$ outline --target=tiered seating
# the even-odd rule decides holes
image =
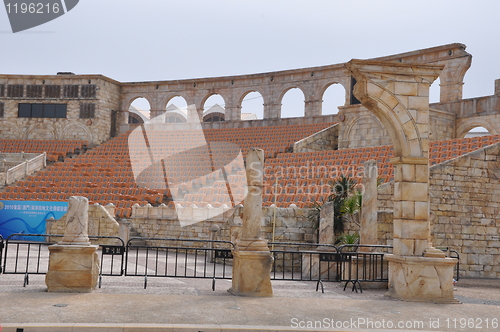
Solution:
[[[251,147],[259,147],[266,150],[268,157],[273,157],[276,153],[290,149],[293,143],[331,125],[327,124],[254,128],[207,130],[205,133],[206,141],[210,143],[210,150],[205,146],[185,151],[195,144],[192,132],[186,131],[160,132],[148,133],[148,143],[153,154],[161,155],[166,141],[169,145],[168,150],[169,154],[175,153],[163,163],[150,166],[149,150],[140,139],[131,143],[134,162],[143,163],[146,168],[137,179],[137,184],[134,179],[129,152],[129,132],[90,150],[86,153],[53,165],[35,175],[31,176],[0,193],[0,199],[66,201],[72,195],[82,195],[88,197],[91,203],[97,202],[103,204],[113,203],[117,207],[116,211],[117,217],[128,217],[131,213],[131,206],[136,203],[143,205],[149,203],[156,205],[161,203],[170,204],[171,196],[184,197],[183,205],[193,204],[202,205],[206,199],[206,194],[214,206],[231,203],[223,193],[226,187],[222,172],[212,172],[235,158],[239,151],[233,146],[217,142],[230,142],[242,147],[244,154]],[[200,189],[208,185],[215,185],[215,191],[192,196]],[[235,197],[243,197],[243,182],[233,188]],[[242,178],[243,170],[233,169],[231,173]],[[174,182],[180,184],[167,189],[165,184]],[[29,142],[22,147],[34,145],[33,141],[20,141]],[[197,179],[189,184],[182,181]],[[166,168],[168,172],[168,180],[164,176]],[[59,143],[63,141],[53,141]]]
[[[389,161],[393,155],[392,146],[381,146],[364,148],[297,153],[279,154],[276,159],[268,160],[265,169],[265,181],[263,201],[264,207],[275,203],[279,207],[286,207],[293,203],[299,207],[307,207],[314,201],[320,201],[326,198],[331,192],[330,185],[332,181],[343,174],[359,181],[363,175],[363,162],[372,159],[377,160],[379,176],[384,183],[393,179],[393,166]]]
[[[330,182],[342,174],[347,175],[355,180],[360,181],[363,174],[363,163],[368,160],[373,159],[377,161],[378,167],[378,175],[382,183],[393,180],[394,174],[394,168],[390,160],[393,155],[393,146],[380,146],[380,147],[301,153],[291,153],[279,154],[276,159],[267,160],[265,171],[265,187],[263,199],[264,207],[275,203],[279,207],[286,207],[293,203],[300,207],[307,207],[314,201],[324,200],[330,193]],[[434,165],[457,157],[480,148],[500,141],[500,135],[430,142],[429,165]]]
[[[434,165],[457,157],[464,154],[478,149],[483,147],[500,141],[500,135],[486,135],[488,136],[483,136],[468,138],[437,141],[431,143],[429,154],[430,165]]]
[[[6,188],[5,192],[0,193],[0,199],[66,201],[72,194],[87,196],[92,203],[96,202],[103,204],[114,203],[118,217],[129,217],[132,204],[172,204],[172,195],[184,206],[195,204],[199,206],[209,203],[215,206],[232,203],[226,193],[229,188],[235,200],[245,196],[244,169],[231,169],[229,176],[231,187],[227,186],[224,175],[218,170],[236,157],[239,150],[233,146],[219,142],[231,142],[241,147],[244,154],[251,147],[263,148],[266,152],[263,205],[268,206],[274,203],[280,207],[286,207],[293,203],[300,207],[308,207],[312,201],[323,200],[330,192],[330,183],[344,173],[359,181],[363,175],[363,162],[372,159],[377,160],[379,176],[383,183],[393,179],[393,166],[389,161],[393,154],[392,146],[296,153],[286,153],[293,143],[332,124],[314,125],[208,130],[204,133],[210,146],[202,145],[192,149],[193,141],[192,133],[179,131],[148,134],[149,149],[142,141],[129,142],[129,132],[64,162],[58,162],[37,174]],[[496,142],[500,141],[500,135],[440,141],[430,143],[429,165],[433,165]],[[165,161],[151,166],[150,152],[160,157],[164,151],[165,142],[168,142],[168,153],[174,155]],[[41,141],[23,141],[25,145],[11,143],[18,148],[28,153],[27,146],[36,146],[46,150]],[[132,161],[144,165],[144,170],[135,181],[132,169]],[[84,143],[72,141],[76,148],[82,148]],[[51,141],[53,145],[67,146],[59,141]],[[4,148],[9,140],[1,140]],[[165,183],[177,183],[168,188]],[[129,155],[129,143],[133,152]]]
[[[293,144],[298,141],[330,126],[334,123],[321,123],[319,124],[293,125],[287,126],[275,126],[265,127],[247,128],[213,129],[205,130],[207,141],[225,141],[234,143],[240,146],[244,154],[252,147],[257,147],[264,150],[266,158],[274,158],[277,153],[281,153],[290,152]]]
[[[28,140],[6,139],[0,139],[0,152],[9,153],[18,153],[22,152],[29,153],[40,153],[47,152],[47,160],[52,161],[56,161],[60,158],[64,158],[67,154],[74,153],[78,150],[81,150],[88,145],[88,141],[70,140]]]

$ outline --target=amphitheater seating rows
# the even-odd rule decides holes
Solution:
[[[221,171],[207,174],[207,161],[200,156],[203,149],[187,155],[180,161],[172,160],[170,166],[179,169],[179,174],[170,172],[170,183],[174,177],[178,185],[165,188],[166,180],[163,175],[163,166],[159,164],[144,171],[138,179],[134,179],[128,148],[128,133],[119,136],[82,154],[55,164],[5,189],[0,195],[0,199],[64,201],[76,194],[87,196],[91,202],[103,204],[114,203],[117,217],[129,217],[132,204],[171,204],[172,195],[184,197],[182,206],[194,204],[201,206],[209,203],[215,206],[232,203],[227,195],[225,179]],[[361,179],[364,162],[371,159],[377,160],[379,177],[383,183],[393,179],[393,166],[390,162],[393,152],[391,146],[295,153],[288,153],[293,143],[331,125],[331,124],[254,128],[211,129],[205,131],[207,142],[227,141],[240,145],[244,154],[253,146],[265,149],[267,157],[265,167],[263,201],[264,206],[275,204],[279,207],[286,207],[293,203],[299,207],[307,207],[314,201],[323,200],[330,192],[330,182],[342,174],[348,175],[357,180]],[[500,141],[500,135],[430,142],[429,164],[434,165],[487,145]],[[244,169],[234,169],[230,178],[234,197],[238,198],[244,196]],[[11,142],[6,139],[0,142],[9,141],[12,152],[18,152],[28,146],[46,147],[45,143],[30,141]],[[225,151],[212,150],[212,159],[234,156],[234,151]],[[160,143],[169,137],[168,133],[159,133],[151,142]],[[73,151],[84,148],[85,142],[71,141]],[[150,159],[147,151],[142,151],[146,166]],[[184,178],[197,178],[194,182],[182,183]],[[52,141],[50,146],[63,145],[60,141]]]
[[[5,139],[0,139],[0,152],[9,153],[17,153],[21,152],[30,153],[40,153],[47,152],[47,161],[56,161],[71,153],[75,153],[77,150],[81,150],[88,146],[88,141],[70,140],[27,140]]]
[[[135,182],[129,152],[129,132],[98,146],[85,153],[55,164],[22,181],[18,181],[15,186],[6,187],[5,192],[0,193],[0,199],[65,201],[72,195],[78,194],[88,197],[91,203],[97,202],[101,204],[113,203],[116,207],[116,214],[120,217],[128,217],[131,213],[131,206],[136,203],[141,204],[173,204],[169,200],[172,195],[182,195],[186,193],[184,205],[198,203],[202,197],[187,193],[211,182],[225,188],[224,178],[222,172],[206,174],[207,164],[200,160],[200,155],[192,155],[178,163],[179,175],[177,181],[182,180],[181,175],[197,179],[189,184],[182,184],[165,189],[165,179],[158,179],[159,169],[146,170]],[[252,145],[264,148],[270,158],[291,148],[293,143],[331,125],[331,123],[324,124],[232,129],[206,130],[205,135],[208,142],[227,141],[239,144],[244,154]],[[190,139],[188,130],[180,135],[177,131],[172,134],[164,132],[149,136],[153,150],[166,142],[174,142],[180,139]],[[8,152],[19,152],[27,146],[46,146],[37,141],[28,141],[18,140]],[[210,198],[215,206],[231,203],[227,196],[219,193],[212,193]],[[234,151],[211,150],[213,158],[234,158]],[[64,145],[59,141],[54,141],[49,143],[55,152],[57,144]],[[76,141],[74,144],[81,149],[86,142]],[[243,170],[232,169],[233,173],[240,174],[240,181]],[[148,189],[139,187],[137,183],[147,185]],[[234,194],[243,195],[238,187]],[[170,181],[177,176],[170,173]],[[178,144],[181,150],[185,148],[182,144]],[[150,159],[144,158],[147,163]],[[149,157],[146,153],[142,156]]]

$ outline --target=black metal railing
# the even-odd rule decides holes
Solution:
[[[460,275],[459,271],[460,267],[460,257],[459,253],[455,249],[451,249],[448,247],[437,247],[437,249],[439,249],[443,251],[446,255],[447,257],[452,258],[456,258],[457,260],[457,262],[454,268],[454,278],[457,282],[459,279]]]
[[[48,246],[56,243],[54,239],[63,237],[63,235],[49,234],[29,234],[20,233],[9,235],[5,241],[5,248],[3,260],[3,274],[25,274],[23,287],[29,284],[29,275],[35,275],[46,274],[48,271],[49,253]],[[115,245],[99,245],[100,255],[99,288],[101,286],[102,276],[118,276],[123,274],[123,255],[125,248],[123,240],[119,237],[105,236],[89,236],[90,240],[113,239],[118,243]],[[121,259],[115,259],[115,256],[119,256],[121,251]]]
[[[274,259],[271,274],[271,280],[278,280],[316,281],[323,279],[333,281],[337,280],[337,264],[342,258],[339,254],[338,250],[334,245],[322,244],[297,243],[279,242],[270,242],[269,244]]]
[[[388,282],[388,262],[384,259],[384,255],[392,252],[392,246],[384,245],[371,245],[347,244],[339,247],[338,249],[340,253],[345,259],[339,263],[339,281],[345,282],[344,289],[345,290],[348,284],[352,283],[352,290],[357,292],[357,286],[362,293],[362,289],[361,282]]]
[[[459,270],[460,268],[460,256],[457,250],[451,249],[450,248],[448,257],[457,259],[457,263],[454,269],[455,269],[455,276],[456,276],[455,280],[458,281],[460,276]]]
[[[190,239],[152,238],[131,238],[127,244],[125,276],[139,276],[144,277],[144,289],[147,288],[148,277],[204,278],[212,279],[212,289],[215,290],[215,283],[216,279],[232,279],[232,270],[228,260],[232,259],[232,249],[234,249],[234,244],[228,241]],[[201,247],[191,246],[188,244],[197,242],[205,245]],[[147,241],[156,245],[148,245],[139,243]]]
[[[149,277],[201,278],[212,279],[212,289],[215,290],[215,280],[220,279],[232,279],[232,251],[235,245],[229,241],[192,239],[155,238],[131,238],[126,245],[120,237],[88,236],[92,240],[112,240],[115,244],[99,244],[100,260],[99,289],[102,283],[102,276],[138,276],[144,278],[144,286],[146,290]],[[392,253],[392,246],[382,245],[363,245],[355,244],[338,246],[323,244],[276,242],[269,242],[270,251],[274,259],[271,272],[271,280],[308,281],[316,281],[316,290],[324,290],[323,282],[328,281],[345,282],[344,291],[350,282],[354,290],[361,289],[361,282],[388,282],[388,264],[384,254]],[[41,234],[13,234],[5,239],[0,235],[0,274],[24,274],[24,286],[29,285],[29,274],[46,274],[48,270],[49,253],[48,246],[56,243],[56,239],[63,235]],[[449,257],[458,259],[455,268],[456,281],[459,279],[459,254],[455,249],[441,248]]]

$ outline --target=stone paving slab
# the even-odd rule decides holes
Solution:
[[[0,323],[5,331],[14,331],[18,328],[24,328],[23,332],[35,331],[129,331],[257,331],[329,330],[334,331],[383,331],[382,322],[411,324],[412,328],[390,329],[404,331],[499,331],[500,327],[491,327],[493,320],[500,320],[500,280],[474,280],[462,279],[457,285],[456,296],[463,304],[439,304],[398,301],[384,296],[386,290],[368,289],[359,294],[349,290],[343,291],[343,283],[325,283],[325,293],[315,292],[315,282],[273,281],[274,298],[252,298],[231,296],[227,291],[231,284],[231,280],[217,280],[215,292],[211,290],[211,280],[166,278],[148,278],[148,289],[143,289],[142,277],[103,277],[103,287],[91,293],[47,293],[43,275],[30,277],[30,285],[23,287],[23,275],[0,275]],[[460,328],[461,320],[466,323],[465,329]],[[474,329],[467,327],[467,323],[475,325]],[[344,325],[336,329],[337,322]],[[490,326],[486,328],[487,319]]]

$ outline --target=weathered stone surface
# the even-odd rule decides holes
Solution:
[[[66,223],[64,236],[59,244],[89,245],[90,243],[88,236],[88,200],[86,197],[78,196],[71,196],[69,202],[68,211],[66,214]]]
[[[247,152],[246,163],[246,168],[248,188],[248,194],[245,199],[243,210],[243,218],[240,239],[237,240],[233,252],[232,286],[229,290],[233,295],[267,297],[272,296],[272,288],[270,278],[270,274],[273,260],[266,241],[261,238],[262,209],[262,184],[264,156],[264,150],[252,148]]]
[[[49,247],[50,254],[49,259],[49,269],[46,275],[45,281],[49,292],[90,292],[96,287],[99,273],[99,258],[97,253],[98,245],[89,245],[85,246],[79,245],[64,245],[56,244]]]
[[[377,164],[375,160],[370,160],[364,163],[365,173],[362,182],[364,191],[363,195],[360,225],[360,244],[367,245],[371,245],[378,244],[377,208],[377,179],[378,175],[377,168]]]
[[[448,258],[436,258],[414,257],[391,255],[385,255],[386,258],[389,262],[389,288],[388,295],[402,300],[443,303],[454,303],[459,302],[454,298],[453,285],[453,268],[456,263],[456,259]]]
[[[334,240],[334,213],[333,202],[326,202],[322,207],[320,214],[319,228],[318,229],[319,235],[319,239],[318,243],[323,244],[333,244]]]

